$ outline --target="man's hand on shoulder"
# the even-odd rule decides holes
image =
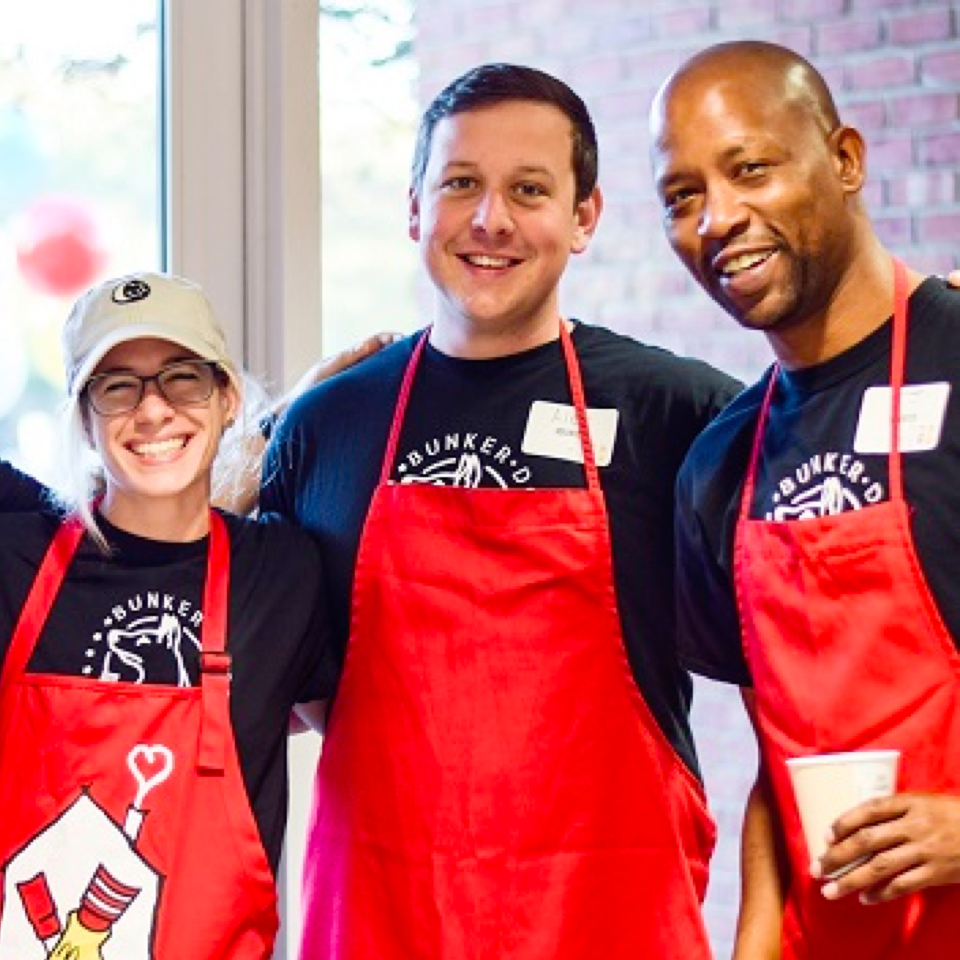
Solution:
[[[231,462],[231,468],[218,480],[213,497],[216,506],[246,516],[254,511],[258,503],[262,459],[276,421],[299,395],[313,386],[355,365],[402,338],[402,334],[391,332],[379,332],[332,356],[321,359],[311,366],[292,389],[272,404],[267,414],[260,422],[259,429],[247,432],[240,439]]]
[[[383,348],[403,338],[403,334],[385,331],[373,335],[330,357],[323,358],[312,365],[297,382],[274,412],[281,413],[292,400],[315,385],[353,366],[376,353]],[[960,271],[957,271],[958,285],[960,287]]]

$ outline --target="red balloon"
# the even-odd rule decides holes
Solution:
[[[17,262],[24,279],[33,287],[45,293],[60,296],[73,295],[90,286],[106,264],[107,256],[95,218],[87,205],[72,198],[48,198],[39,199],[26,211],[16,237]]]

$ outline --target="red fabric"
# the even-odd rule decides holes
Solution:
[[[98,868],[107,868],[118,883],[139,891],[115,924],[103,949],[104,960],[149,956],[153,960],[263,960],[270,955],[278,923],[274,884],[243,784],[229,722],[227,673],[203,674],[200,688],[183,688],[23,673],[79,539],[79,527],[71,522],[62,527],[50,549],[16,630],[0,684],[0,811],[0,859],[6,883],[49,831],[68,831],[63,856],[44,868],[61,922],[75,909]],[[203,658],[223,666],[230,553],[226,529],[221,518],[212,512],[202,632]],[[0,915],[0,955],[15,946],[22,960],[47,956],[35,933],[17,913],[22,906],[9,896]],[[138,881],[131,881],[129,870],[135,860]],[[126,858],[117,862],[116,837]],[[200,741],[208,752],[201,768]],[[73,829],[80,822],[96,830]]]
[[[915,553],[903,488],[899,441],[899,390],[903,380],[906,333],[906,277],[898,262],[891,380],[893,389],[890,501],[856,511],[810,520],[775,523],[748,519],[761,440],[777,375],[773,377],[760,420],[737,532],[735,569],[746,653],[754,678],[763,751],[785,827],[792,873],[784,926],[784,960],[954,960],[959,955],[956,936],[960,889],[942,886],[886,905],[863,906],[855,896],[830,903],[820,893],[821,883],[809,878],[809,861],[784,759],[821,752],[897,747],[902,752],[898,790],[960,794],[960,714],[957,709],[960,660],[929,593]]]
[[[639,695],[625,656],[614,595],[606,512],[591,451],[576,358],[565,330],[563,340],[583,438],[588,490],[473,489],[381,483],[371,504],[357,561],[351,634],[345,668],[320,761],[305,882],[305,925],[301,960],[470,960],[707,959],[710,954],[699,910],[714,833],[699,785],[677,758]],[[421,343],[408,370],[385,459],[384,479],[389,472]]]

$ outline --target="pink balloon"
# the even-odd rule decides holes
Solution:
[[[57,296],[68,296],[77,293],[91,285],[106,264],[107,256],[95,218],[87,205],[76,199],[45,197],[35,202],[25,213],[15,239],[17,262],[24,279],[33,287],[45,293]]]

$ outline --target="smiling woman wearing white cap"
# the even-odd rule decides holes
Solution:
[[[78,301],[65,326],[64,341],[76,508],[66,519],[54,509],[0,515],[0,681],[0,956],[196,960],[262,960],[270,956],[277,925],[274,879],[286,817],[286,732],[293,705],[329,697],[334,681],[319,591],[301,586],[321,582],[320,556],[308,535],[275,518],[245,519],[210,508],[213,464],[224,432],[240,414],[242,379],[228,355],[220,326],[199,286],[164,274],[138,274],[101,284]]]
[[[212,479],[211,468],[223,432],[234,423],[239,413],[242,386],[240,376],[227,351],[223,333],[206,296],[198,286],[177,276],[142,274],[108,282],[92,289],[75,304],[62,332],[68,394],[67,413],[68,445],[73,448],[68,462],[77,512],[94,538],[104,544],[90,509],[91,498],[102,496],[101,511],[107,519],[136,511],[139,525],[160,532],[166,540],[206,530]],[[100,461],[91,464],[83,449],[90,444]]]

